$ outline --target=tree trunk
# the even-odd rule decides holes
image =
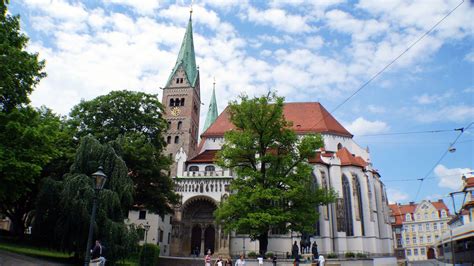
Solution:
[[[24,224],[22,217],[23,216],[22,214],[18,212],[15,212],[11,214],[13,215],[7,215],[11,221],[11,225],[10,230],[14,236],[21,238],[23,238],[24,234],[25,227]]]
[[[259,251],[260,255],[265,256],[266,252],[267,252],[268,240],[268,232],[267,232],[263,234],[262,234],[258,237],[259,243]]]

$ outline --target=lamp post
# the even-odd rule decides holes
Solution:
[[[89,230],[85,257],[84,266],[90,265],[89,264],[91,254],[90,253],[93,231],[93,226],[95,219],[96,212],[97,206],[98,194],[100,190],[102,190],[106,181],[107,177],[104,173],[103,170],[102,166],[99,166],[98,170],[94,173],[91,175],[94,180],[94,193],[92,211]]]

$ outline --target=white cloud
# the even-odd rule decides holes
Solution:
[[[409,195],[406,193],[401,191],[401,190],[394,188],[387,188],[387,195],[389,203],[392,204],[399,203],[405,201],[409,198]]]
[[[412,109],[408,111],[410,116],[414,117],[417,121],[425,123],[430,123],[440,121],[463,122],[471,120],[474,115],[474,106],[466,105],[462,103],[458,105],[447,106],[435,109],[422,110],[418,109]]]
[[[132,8],[134,11],[140,14],[144,14],[148,15],[153,14],[156,9],[160,6],[160,1],[158,0],[105,0],[106,4],[107,3],[122,5]]]
[[[435,167],[434,172],[439,182],[438,181],[438,186],[444,188],[448,188],[454,190],[460,189],[462,185],[462,181],[461,177],[466,174],[473,171],[473,169],[467,168],[448,168],[443,165],[440,164]]]
[[[473,61],[474,63],[474,51],[470,51],[472,52],[467,53],[464,58],[464,60],[465,60],[472,63]]]
[[[437,94],[429,94],[425,93],[421,95],[413,97],[418,104],[423,104],[423,105],[436,103],[441,102],[451,97],[452,95],[452,93],[451,92],[447,92],[441,95]]]
[[[386,112],[385,108],[381,106],[372,105],[368,105],[367,108],[368,111],[375,114],[381,114]]]
[[[369,121],[363,118],[364,117],[360,117],[356,119],[351,123],[344,126],[348,129],[349,133],[350,132],[356,136],[359,135],[374,134],[386,132],[389,130],[389,127],[385,122],[381,121]]]
[[[243,15],[246,19],[252,22],[262,25],[271,26],[275,28],[276,30],[291,33],[301,33],[311,31],[311,27],[308,23],[306,17],[292,14],[288,14],[285,10],[276,8],[267,9],[262,11],[250,6]]]

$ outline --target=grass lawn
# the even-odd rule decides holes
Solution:
[[[71,255],[70,254],[57,251],[48,249],[31,246],[23,244],[19,244],[0,242],[0,249],[11,252],[39,258],[57,262],[67,262],[71,261]]]

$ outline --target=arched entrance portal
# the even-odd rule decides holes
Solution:
[[[215,221],[213,216],[216,206],[212,199],[205,197],[199,197],[197,198],[193,198],[187,201],[183,206],[183,217],[182,221],[184,230],[183,235],[188,237],[184,239],[181,239],[181,246],[185,254],[196,254],[197,250],[201,256],[210,249],[213,254],[216,248],[216,236]]]
[[[191,241],[191,246],[193,255],[199,255],[201,250],[201,234],[202,230],[200,226],[201,225],[196,225],[192,228]]]
[[[435,253],[433,248],[428,248],[427,257],[429,259],[435,259]]]
[[[213,254],[215,250],[215,230],[213,225],[208,225],[208,226],[205,230],[205,236],[204,240],[205,250],[206,252],[210,250]]]

